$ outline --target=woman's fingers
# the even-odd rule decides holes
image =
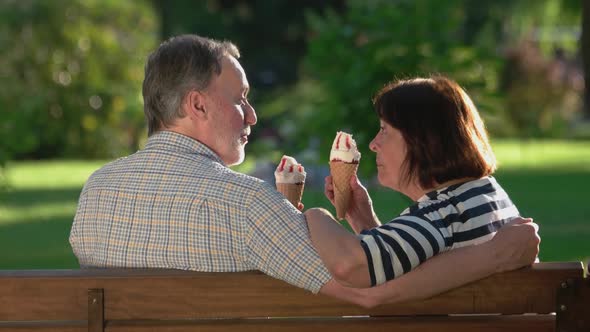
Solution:
[[[330,188],[330,190],[333,190],[333,182],[332,177],[333,176],[329,175],[327,177],[326,175],[325,182],[325,186],[326,188]]]
[[[353,192],[360,186],[360,183],[356,174],[353,174],[350,179],[350,187]]]

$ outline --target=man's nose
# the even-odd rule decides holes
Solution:
[[[247,108],[247,110],[245,120],[248,125],[253,125],[257,123],[257,116],[254,107],[248,103]]]

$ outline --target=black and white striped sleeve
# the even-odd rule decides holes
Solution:
[[[440,230],[429,221],[419,217],[410,215],[405,215],[396,218],[390,222],[374,229],[362,231],[359,237],[367,258],[372,286],[379,285],[408,272],[429,258],[447,249],[448,243]]]

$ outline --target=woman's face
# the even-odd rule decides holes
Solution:
[[[376,153],[376,161],[378,173],[378,178],[381,185],[382,185],[401,192],[400,184],[401,174],[401,168],[406,156],[406,144],[401,132],[380,119],[380,129],[376,136],[371,142],[369,146],[372,151]]]

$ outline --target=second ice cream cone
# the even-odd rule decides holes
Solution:
[[[301,200],[304,188],[304,183],[297,184],[293,183],[276,183],[277,190],[281,193],[297,208],[299,203]]]
[[[336,209],[337,219],[343,219],[347,211],[351,196],[350,179],[357,171],[359,163],[348,163],[340,161],[330,161],[330,169],[334,186],[334,197]]]

